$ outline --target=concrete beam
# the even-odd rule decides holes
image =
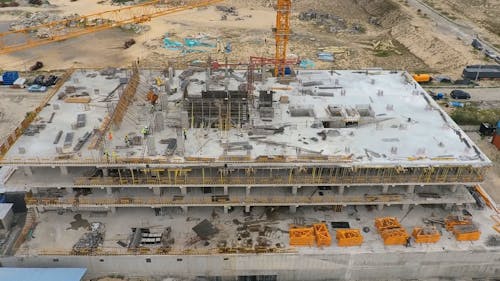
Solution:
[[[403,211],[407,211],[409,208],[409,204],[402,204],[401,207],[402,212]]]
[[[188,206],[181,206],[181,208],[184,214],[187,214],[188,210]]]
[[[39,191],[37,187],[31,187],[30,191],[34,194],[38,194],[38,190]]]
[[[228,214],[229,212],[230,206],[226,206],[222,207],[224,208],[224,214]]]
[[[444,205],[444,209],[447,210],[451,210],[454,204],[452,203],[448,203]]]
[[[251,208],[251,206],[247,205],[245,207],[245,213],[249,213]]]
[[[107,168],[103,168],[102,170],[103,174],[104,177],[108,177],[109,175],[109,170]]]
[[[458,187],[458,185],[451,185],[450,187],[450,191],[453,193],[455,193],[457,191]]]
[[[110,212],[113,214],[117,213],[116,212],[116,207],[108,207],[110,208]]]
[[[298,190],[300,187],[301,186],[292,186],[292,194],[295,195],[297,194]]]

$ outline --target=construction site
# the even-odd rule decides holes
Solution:
[[[165,58],[153,63],[150,56],[134,57],[124,65],[86,67],[75,65],[52,72],[53,80],[35,88],[39,104],[32,99],[28,113],[15,117],[14,107],[0,145],[0,188],[10,202],[0,201],[1,267],[86,267],[86,280],[109,276],[181,280],[423,280],[449,278],[453,280],[492,279],[500,277],[500,218],[495,200],[482,185],[497,160],[491,159],[404,67],[355,67],[343,69],[329,58],[349,61],[349,48],[322,48],[317,67],[304,67],[305,60],[289,53],[293,46],[292,1],[278,0],[273,5],[272,53],[243,51],[235,44],[204,34],[178,42],[173,32],[162,40],[169,52],[182,52],[186,58]],[[194,9],[205,14],[205,7],[223,1],[204,0],[185,3],[148,2],[88,16],[77,16],[34,26],[26,26],[0,34],[3,43],[0,53],[12,55],[27,49],[47,48],[59,40],[63,45],[80,36],[125,25],[147,23],[153,18]],[[299,13],[299,20],[329,26],[329,32],[359,32],[362,28],[329,15],[308,11]],[[398,51],[401,43],[379,40],[371,46],[376,54]],[[216,6],[226,22],[239,15],[234,7]],[[17,81],[0,89],[11,96],[20,86]],[[134,48],[135,41],[127,40],[125,49]]]

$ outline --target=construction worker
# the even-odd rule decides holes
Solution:
[[[104,153],[103,153],[107,163],[111,162],[110,161],[109,155],[108,151],[104,151]]]
[[[141,132],[143,135],[145,139],[148,134],[149,130],[147,126],[146,126],[142,128]]]
[[[183,129],[184,140],[187,140],[187,130],[188,129],[184,128]]]

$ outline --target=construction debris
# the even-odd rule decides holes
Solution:
[[[77,255],[83,255],[90,254],[96,251],[104,242],[105,228],[104,224],[99,222],[91,222],[90,225],[90,231],[84,234],[75,244],[72,249],[72,254]]]

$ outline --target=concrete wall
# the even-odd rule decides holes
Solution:
[[[247,254],[243,255],[235,254],[204,256],[90,256],[54,256],[8,257],[0,258],[1,266],[36,267],[88,267],[87,277],[91,278],[109,274],[120,274],[128,276],[168,276],[177,277],[216,276],[263,275],[278,275],[278,280],[355,280],[362,280],[423,279],[444,277],[467,278],[489,278],[500,277],[500,249],[489,251],[483,249],[470,251],[414,252],[360,253],[327,255],[323,254]]]

